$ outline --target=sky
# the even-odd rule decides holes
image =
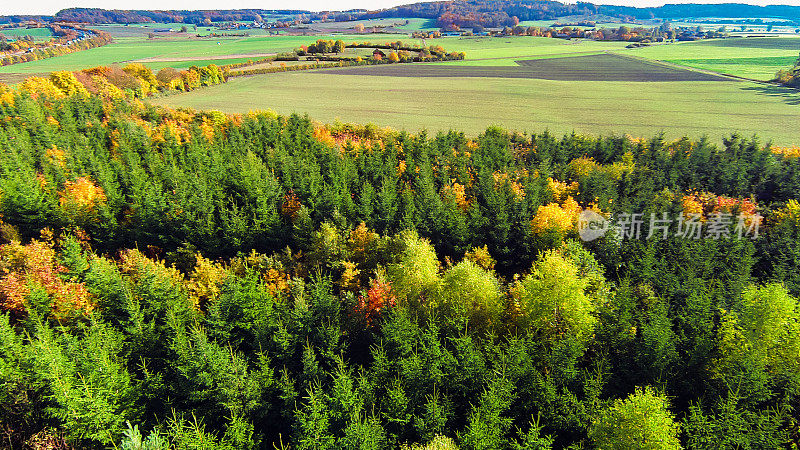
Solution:
[[[315,11],[326,10],[368,9],[372,10],[416,2],[415,0],[297,0],[290,1],[282,0],[228,0],[221,2],[217,0],[31,0],[23,1],[1,0],[0,5],[0,15],[23,14],[53,14],[59,10],[71,7],[91,7],[109,9],[172,9],[179,10],[260,8],[265,9],[298,9]],[[665,3],[714,3],[737,2],[736,0],[597,0],[592,3],[646,7],[647,6],[659,6]],[[800,0],[738,0],[738,2],[762,5],[779,4],[800,6]]]

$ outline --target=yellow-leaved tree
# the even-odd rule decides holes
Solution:
[[[61,208],[65,215],[73,221],[80,224],[93,220],[97,217],[98,207],[106,202],[106,195],[102,188],[98,186],[88,177],[80,177],[73,181],[67,180],[64,185],[64,189],[60,192],[60,196],[59,200]]]
[[[399,249],[394,262],[387,267],[387,275],[400,304],[408,306],[413,310],[429,311],[437,297],[441,281],[439,274],[439,263],[434,248],[428,240],[421,238],[413,231],[405,231],[397,238]]]
[[[465,258],[463,261],[446,271],[443,277],[442,287],[440,295],[440,309],[444,314],[463,317],[467,319],[469,328],[483,330],[499,325],[504,311],[504,303],[499,283],[493,274],[480,267],[474,262]]]
[[[20,87],[20,91],[29,95],[33,98],[46,97],[54,99],[64,98],[65,96],[64,92],[52,83],[49,79],[40,77],[30,77],[21,83]]]
[[[599,415],[594,420],[590,429],[589,437],[597,449],[608,450],[678,450],[682,448],[678,436],[680,428],[669,408],[668,400],[648,387],[644,389],[639,388],[624,400],[618,399],[610,406],[600,411]]]
[[[579,273],[579,266],[570,258],[557,251],[547,251],[535,262],[531,274],[524,279],[516,292],[518,310],[515,318],[518,326],[538,334],[551,343],[570,341],[583,345],[592,337],[597,320],[595,313],[600,302],[593,291],[589,278]]]
[[[730,311],[723,311],[722,323],[717,333],[718,356],[713,362],[712,372],[716,378],[728,383],[751,383],[746,391],[754,393],[766,388],[763,384],[767,379],[761,375],[767,374],[779,381],[800,371],[800,305],[797,300],[789,294],[783,285],[775,283],[761,287],[749,286],[742,294],[740,302]]]
[[[50,73],[50,82],[68,96],[76,95],[89,96],[89,93],[83,84],[78,81],[78,80],[72,72],[64,71]]]
[[[0,106],[14,106],[14,93],[7,85],[0,83]]]

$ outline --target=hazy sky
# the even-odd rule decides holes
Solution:
[[[108,0],[0,0],[0,15],[15,14],[52,14],[59,10],[70,7],[95,7],[109,9],[228,9],[251,8],[276,9],[300,9],[316,11],[323,10],[343,10],[356,8],[377,9],[416,2],[412,0],[296,0],[290,1],[280,0]],[[717,3],[734,2],[738,0],[666,0],[599,0],[594,3],[636,6],[657,6],[667,3]],[[762,5],[779,4],[800,6],[800,0],[740,0],[737,2]]]

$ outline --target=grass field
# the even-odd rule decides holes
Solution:
[[[677,68],[663,64],[611,54],[592,55],[524,60],[516,61],[516,67],[466,67],[462,66],[448,67],[439,65],[417,64],[404,64],[328,69],[320,72],[344,75],[411,77],[440,77],[521,78],[542,79],[566,81],[631,81],[642,82],[665,81],[727,81],[727,78],[711,74]]]
[[[760,80],[768,80],[773,78],[777,70],[790,68],[800,53],[800,38],[737,38],[732,39],[701,41],[652,46],[643,48],[623,50],[633,55],[680,64],[707,70]]]
[[[32,36],[35,41],[45,41],[51,39],[53,35],[49,28],[34,28],[30,29],[26,28],[7,28],[0,31],[0,34],[4,35],[10,40],[15,40],[24,36]]]
[[[620,42],[602,42],[586,40],[568,40],[525,36],[516,36],[512,37],[449,37],[426,41],[430,45],[440,45],[449,51],[461,51],[465,52],[469,60],[479,60],[489,58],[496,60],[503,58],[520,58],[544,56],[554,54],[563,54],[622,49],[628,44]]]
[[[179,32],[182,26],[187,26],[187,35],[208,35],[209,33],[218,31],[216,27],[209,27],[199,26],[195,28],[193,25],[180,23],[142,23],[140,24],[121,25],[119,24],[106,24],[92,25],[91,28],[96,29],[110,33],[115,38],[140,37],[146,37],[148,33],[152,33],[156,29],[164,29],[168,28]]]
[[[343,39],[347,42],[368,40],[363,36],[260,36],[210,39],[206,38],[162,38],[150,40],[139,38],[121,38],[108,45],[53,58],[8,66],[0,67],[0,73],[43,73],[61,70],[77,70],[101,65],[124,64],[131,62],[156,58],[166,62],[189,58],[198,58],[205,62],[226,63],[213,60],[245,60],[250,59],[241,55],[267,54],[288,51],[305,44],[309,44],[321,38],[332,38]],[[154,68],[170,66],[179,67],[189,67],[185,64],[161,64],[151,60],[148,64]],[[381,36],[381,42],[400,39],[400,36]],[[188,65],[199,65],[197,61],[191,61]]]
[[[311,28],[321,30],[330,30],[351,29],[359,24],[366,28],[377,27],[390,27],[407,31],[434,30],[439,29],[436,25],[436,21],[432,19],[412,18],[383,18],[379,19],[362,20],[345,22],[333,22],[315,23],[307,26]]]
[[[670,82],[572,81],[495,78],[435,78],[346,75],[311,72],[292,72],[233,79],[229,83],[179,95],[153,99],[154,103],[171,106],[238,112],[272,109],[280,113],[307,113],[315,119],[327,122],[338,121],[372,123],[415,131],[420,129],[437,130],[455,129],[476,135],[492,123],[522,131],[541,131],[548,129],[558,134],[573,132],[603,134],[624,133],[648,137],[663,131],[668,138],[709,136],[715,142],[737,129],[747,135],[757,134],[783,145],[800,144],[796,125],[800,116],[800,97],[793,91],[745,82],[712,81]]]

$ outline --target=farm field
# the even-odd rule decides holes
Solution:
[[[102,65],[121,64],[144,61],[152,68],[170,67],[187,67],[186,64],[158,64],[152,59],[157,58],[162,62],[187,61],[189,57],[199,59],[188,64],[197,65],[199,60],[208,63],[224,60],[236,59],[240,61],[294,49],[301,45],[313,43],[317,39],[335,37],[333,36],[254,36],[242,38],[231,37],[214,39],[186,38],[163,38],[151,40],[136,38],[118,39],[112,44],[53,58],[8,66],[0,67],[0,74],[23,73],[44,73],[61,70],[77,70]],[[334,36],[348,42],[365,40],[364,36]],[[399,39],[400,37],[382,36],[383,40]]]
[[[40,28],[9,28],[3,29],[0,33],[10,40],[15,40],[21,37],[28,36],[33,37],[35,41],[45,41],[51,39],[53,35],[49,28],[42,27]]]
[[[306,27],[322,31],[329,30],[352,29],[357,25],[361,25],[366,28],[377,27],[388,27],[408,31],[433,30],[438,29],[435,20],[419,18],[381,18],[383,19],[360,20],[344,22],[329,22],[315,23]]]
[[[524,60],[516,60],[516,67],[446,67],[430,65],[409,64],[397,65],[386,65],[375,67],[361,67],[323,70],[320,72],[345,75],[412,77],[462,77],[525,78],[570,81],[636,81],[641,82],[664,81],[722,81],[727,79],[719,76],[671,67],[661,64],[610,54],[592,55]]]
[[[691,42],[662,45],[633,49],[624,49],[626,53],[651,59],[659,60],[732,75],[761,80],[771,80],[779,69],[785,69],[792,66],[800,52],[800,38],[787,37],[785,38],[739,38]]]
[[[507,64],[503,59],[515,58],[519,59],[539,57],[553,55],[565,55],[579,53],[599,52],[624,49],[627,43],[619,42],[603,42],[587,40],[565,40],[539,37],[523,36],[505,37],[448,37],[426,41],[428,45],[440,45],[449,51],[465,52],[468,58],[463,61],[451,62],[446,64],[471,65],[477,61],[489,60],[496,61],[498,66]]]
[[[92,25],[91,28],[107,32],[111,34],[115,39],[120,38],[126,38],[137,37],[141,38],[146,37],[148,33],[152,33],[156,29],[168,29],[179,31],[183,26],[187,26],[187,35],[207,35],[212,32],[216,32],[218,28],[214,27],[194,26],[190,24],[178,23],[141,23],[137,24],[124,25],[118,24],[104,24]]]
[[[542,131],[546,129],[558,134],[576,132],[608,135],[623,132],[648,138],[662,131],[669,139],[706,135],[716,143],[736,129],[747,135],[757,134],[780,145],[798,144],[796,128],[800,98],[793,91],[746,82],[714,81],[670,82],[576,81],[507,78],[407,77],[332,74],[314,71],[272,74],[234,79],[225,84],[184,94],[153,99],[154,103],[168,106],[219,110],[232,113],[271,109],[279,113],[307,113],[315,119],[327,122],[338,121],[368,123],[415,131],[426,129],[433,131],[455,128],[475,135],[493,124],[521,131]]]

